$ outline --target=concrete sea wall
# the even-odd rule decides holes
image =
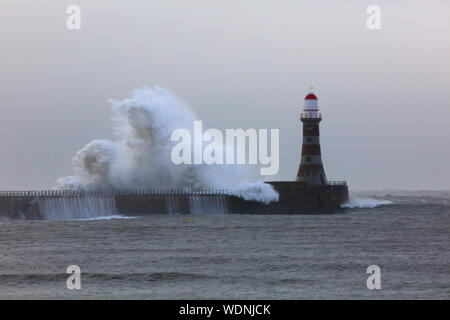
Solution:
[[[98,191],[12,191],[0,192],[0,217],[14,219],[57,220],[87,219],[102,216],[118,215],[175,214],[218,214],[225,213],[248,214],[292,214],[333,213],[343,203],[348,200],[348,188],[344,182],[336,182],[325,185],[312,186],[301,182],[266,182],[273,185],[279,194],[279,201],[266,204],[255,201],[248,201],[232,195],[226,190],[132,190]]]

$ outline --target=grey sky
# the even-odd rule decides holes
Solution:
[[[295,179],[300,157],[300,108],[309,85],[314,84],[324,118],[321,125],[322,152],[326,173],[330,180],[347,179],[351,188],[450,189],[450,34],[450,1],[359,1],[165,0],[158,1],[104,0],[41,1],[1,0],[0,5],[0,148],[2,152],[0,163],[0,189],[26,189],[51,187],[58,177],[72,174],[71,157],[92,138],[112,139],[108,98],[123,99],[134,88],[156,84],[169,89],[191,105],[206,127],[227,128],[280,128],[280,171],[276,179]],[[66,9],[69,4],[78,4],[82,11],[82,31],[66,30]],[[366,7],[372,4],[381,6],[382,30],[372,31],[366,28]]]

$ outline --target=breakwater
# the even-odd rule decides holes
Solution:
[[[252,200],[246,200],[234,194],[232,190],[192,190],[150,189],[97,191],[67,190],[15,191],[6,191],[0,192],[0,217],[15,219],[62,220],[93,218],[100,216],[117,215],[176,214],[219,214],[226,213],[249,214],[295,214],[326,213],[339,208],[341,204],[348,200],[348,189],[345,182],[330,182],[325,185],[310,185],[301,182],[281,181],[269,182],[279,194],[279,201],[273,202],[267,204]]]

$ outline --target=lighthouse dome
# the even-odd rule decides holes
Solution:
[[[312,92],[310,92],[306,95],[305,100],[317,100],[317,96]]]
[[[310,111],[316,111],[319,109],[318,106],[318,99],[316,95],[315,95],[313,91],[309,91],[305,97],[305,102],[303,110],[307,112]]]

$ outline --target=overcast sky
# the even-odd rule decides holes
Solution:
[[[450,189],[450,1],[406,1],[190,0],[71,0],[1,0],[0,5],[0,189],[50,188],[58,177],[72,174],[71,160],[76,151],[93,139],[112,139],[108,99],[123,99],[136,87],[159,85],[173,92],[191,105],[206,128],[280,128],[280,170],[276,180],[295,180],[299,162],[301,129],[299,114],[307,88],[314,84],[323,116],[321,127],[322,156],[328,180],[347,180],[351,188]],[[69,31],[66,27],[66,7],[75,3],[81,7],[81,30]],[[371,3],[381,7],[381,30],[368,30],[366,9]]]

